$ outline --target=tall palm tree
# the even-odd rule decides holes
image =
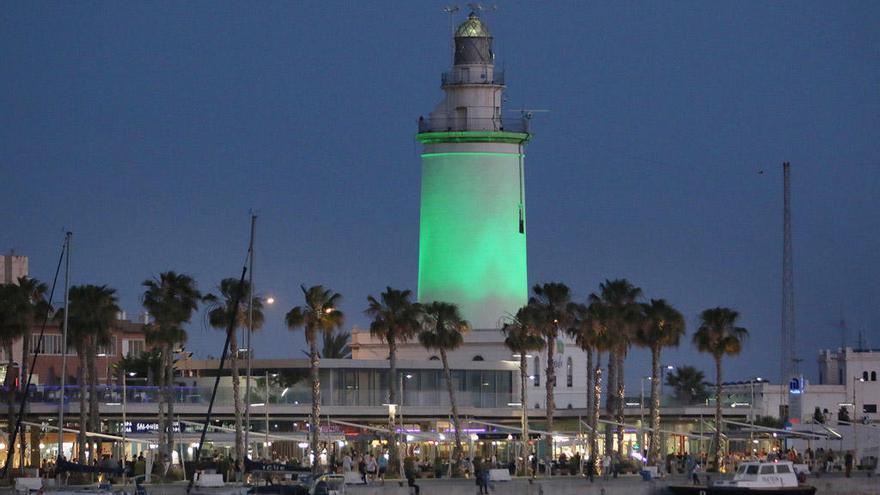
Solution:
[[[163,365],[160,375],[160,382],[163,392],[160,396],[159,407],[159,436],[160,452],[163,460],[167,458],[174,449],[173,427],[174,401],[172,394],[174,383],[174,350],[188,339],[183,325],[189,323],[202,297],[193,278],[187,275],[169,271],[161,274],[156,278],[146,280],[141,284],[145,289],[142,300],[143,306],[153,318],[153,324],[145,326],[146,339],[162,349]],[[167,434],[167,443],[163,441]]]
[[[1,284],[0,289],[0,345],[7,357],[7,372],[11,373],[13,369],[13,342],[26,333],[30,322],[31,305],[25,292],[19,286],[12,284]],[[15,427],[15,396],[16,392],[13,387],[6,391],[7,407],[7,420],[8,432],[10,436]]]
[[[228,331],[230,361],[233,390],[233,401],[235,420],[235,460],[237,469],[241,469],[244,458],[241,393],[240,388],[239,352],[237,334],[238,328],[246,328],[248,324],[248,316],[249,298],[253,313],[253,329],[262,328],[264,317],[262,310],[262,299],[252,296],[250,283],[234,278],[226,278],[221,281],[219,287],[219,295],[210,294],[204,297],[205,301],[213,306],[208,312],[208,320],[210,325],[219,330]]]
[[[461,433],[461,425],[454,393],[451,373],[448,362],[447,353],[463,345],[463,334],[470,330],[470,325],[461,315],[459,309],[455,304],[435,301],[423,306],[424,310],[421,329],[418,335],[419,342],[428,350],[434,350],[439,351],[450,402],[454,431],[455,444],[453,451],[453,460],[456,467],[461,459],[462,454]]]
[[[539,317],[538,331],[545,338],[547,354],[546,381],[545,385],[546,395],[546,422],[547,434],[545,439],[546,445],[545,453],[547,470],[549,474],[551,464],[553,439],[553,424],[555,404],[554,391],[556,383],[554,353],[555,355],[560,330],[569,327],[573,318],[573,311],[570,290],[565,284],[554,282],[535,285],[532,289],[533,294],[529,299],[529,305],[535,307]]]
[[[26,276],[18,277],[18,286],[27,299],[29,305],[27,316],[28,321],[22,336],[22,357],[21,370],[22,384],[27,378],[31,352],[31,330],[37,325],[41,324],[51,310],[51,305],[45,300],[48,289],[47,284]]]
[[[649,465],[657,465],[660,459],[660,437],[659,433],[660,421],[660,356],[662,348],[677,346],[686,329],[685,320],[681,313],[662,299],[653,299],[648,303],[642,304],[643,323],[636,331],[636,343],[641,346],[650,349],[652,358],[651,392],[650,399],[650,411],[651,425],[648,458]]]
[[[640,310],[637,301],[641,294],[641,289],[634,286],[626,279],[605,280],[600,286],[598,294],[594,293],[589,296],[588,302],[605,305],[603,313],[610,349],[609,355],[606,409],[608,413],[614,416],[618,424],[616,430],[619,450],[623,445],[623,432],[625,392],[624,361],[631,343],[632,333],[637,326]],[[607,453],[612,450],[612,438],[607,434],[605,448]]]
[[[48,318],[51,307],[50,303],[46,301],[46,294],[48,290],[47,284],[26,276],[18,277],[17,284],[28,302],[27,322],[22,335],[22,357],[20,383],[24,386],[27,382],[31,356],[31,330],[41,324]],[[19,451],[20,457],[20,465],[24,466],[25,454],[24,442],[26,437],[24,433],[26,426],[22,425],[22,430],[19,437],[21,444]]]
[[[320,393],[318,339],[319,334],[328,334],[341,327],[344,320],[344,314],[337,308],[342,296],[318,284],[307,289],[301,285],[305,301],[305,305],[293,307],[286,315],[285,320],[288,329],[293,330],[300,328],[304,330],[306,341],[309,345],[310,369],[312,392],[312,398],[310,428],[311,433],[310,448],[314,460],[312,464],[312,473],[318,473],[318,456],[320,421]]]
[[[76,350],[80,361],[77,379],[80,391],[80,445],[78,461],[83,462],[87,440],[85,434],[86,423],[90,431],[100,431],[100,418],[97,388],[97,372],[96,367],[98,347],[109,345],[112,325],[116,322],[120,309],[117,302],[116,290],[105,285],[79,285],[69,289],[68,338]],[[87,417],[85,405],[86,383],[88,387],[89,404]],[[95,459],[96,451],[91,448],[91,459]]]
[[[666,384],[673,388],[673,392],[675,397],[681,404],[690,405],[697,401],[703,401],[707,396],[705,388],[707,384],[703,372],[692,366],[678,366],[675,371],[666,375]]]
[[[608,350],[607,330],[605,326],[607,319],[607,307],[598,303],[592,303],[588,305],[577,304],[573,305],[574,319],[568,330],[569,336],[573,338],[578,347],[585,351],[587,358],[587,382],[588,396],[587,405],[588,423],[590,428],[589,437],[591,461],[595,470],[596,468],[598,445],[598,429],[601,395],[602,353]],[[594,350],[596,363],[593,363]]]
[[[398,404],[398,394],[397,347],[398,343],[406,342],[414,337],[419,328],[419,319],[420,305],[411,301],[411,290],[402,290],[386,287],[386,291],[380,294],[378,299],[372,296],[368,296],[368,306],[364,313],[372,319],[370,330],[371,335],[387,343],[389,354],[389,403]],[[392,437],[390,444],[391,466],[397,466],[397,449],[395,419],[393,415],[389,415],[389,427]]]
[[[544,348],[545,343],[543,338],[538,332],[539,315],[535,307],[526,305],[520,308],[513,319],[502,327],[502,332],[506,335],[504,343],[519,359],[520,383],[521,431],[522,455],[524,459],[528,457],[527,453],[529,438],[529,430],[527,409],[528,405],[527,393],[528,375],[528,365],[527,360],[529,352],[539,351]]]
[[[722,358],[726,355],[731,356],[738,355],[741,351],[743,343],[748,336],[748,332],[746,328],[736,326],[740,314],[736,311],[722,306],[704,310],[700,315],[700,326],[693,336],[693,342],[700,352],[705,352],[711,354],[715,362],[716,379],[715,388],[715,430],[713,436],[713,469],[719,470],[721,462],[721,432],[723,427],[721,409],[722,375]]]

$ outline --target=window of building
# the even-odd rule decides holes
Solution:
[[[867,371],[863,371],[862,377],[863,381],[868,381],[869,379],[869,374]]]
[[[872,371],[871,374],[871,381],[877,381],[877,373],[876,371]]]
[[[31,335],[31,344],[32,352],[37,352],[38,350],[41,354],[50,355],[61,355],[63,350],[62,345],[62,335],[56,334],[44,334],[41,348],[39,350],[39,335]],[[72,354],[75,352],[71,349],[68,349],[68,354]]]
[[[863,412],[865,413],[869,413],[873,414],[877,413],[877,404],[864,404],[863,407]]]
[[[484,358],[480,355],[475,355],[472,360],[475,361],[484,361]]]
[[[534,377],[533,382],[535,387],[540,387],[540,360],[539,356],[534,356]]]
[[[573,387],[573,362],[571,357],[566,358],[566,386],[570,388]]]
[[[132,339],[128,340],[123,340],[123,354],[127,356],[136,358],[141,356],[145,350],[145,341],[138,339]]]
[[[111,336],[107,344],[97,346],[97,349],[96,349],[98,357],[115,356],[117,352],[116,349],[116,336]]]
[[[844,381],[843,375],[843,371],[844,370],[840,369],[838,371],[838,379],[839,385],[843,385],[844,384],[843,379]]]

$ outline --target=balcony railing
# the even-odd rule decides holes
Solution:
[[[436,132],[477,131],[500,131],[522,133],[529,133],[529,119],[522,117],[514,118],[439,118],[431,119],[419,118],[419,133]]]
[[[472,72],[450,71],[442,73],[441,80],[442,85],[486,84],[493,85],[505,85],[504,71],[495,71],[490,75],[488,71],[478,72]]]

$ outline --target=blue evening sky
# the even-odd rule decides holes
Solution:
[[[365,297],[389,286],[416,288],[420,150],[413,139],[417,120],[440,100],[439,75],[450,66],[449,21],[439,2],[172,2],[6,2],[0,12],[0,250],[29,255],[32,276],[50,280],[65,229],[74,230],[73,283],[106,283],[118,289],[121,303],[131,316],[139,312],[140,281],[170,268],[192,274],[206,291],[239,271],[245,255],[250,208],[258,210],[257,289],[277,297],[255,346],[259,357],[301,357],[302,337],[284,329],[282,315],[301,300],[299,284],[324,284],[342,293],[349,323],[364,326]],[[699,310],[721,304],[737,309],[753,336],[743,356],[729,360],[725,378],[778,377],[782,239],[782,160],[793,163],[794,246],[798,353],[814,380],[816,350],[840,345],[836,321],[844,314],[852,343],[860,329],[873,347],[880,347],[880,68],[880,3],[874,2],[501,2],[498,11],[486,14],[508,82],[507,107],[549,109],[535,116],[526,164],[530,282],[565,281],[583,298],[605,278],[624,277],[681,308],[693,330]],[[202,355],[220,355],[221,335],[197,318],[190,327],[190,348]],[[697,364],[711,376],[710,359],[697,354],[688,342],[664,355],[664,362]],[[634,351],[628,363],[630,386],[649,370],[645,352]]]

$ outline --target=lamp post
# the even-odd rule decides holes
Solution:
[[[661,366],[661,381],[659,385],[661,401],[664,393],[665,375],[666,371],[671,371],[675,369],[675,365],[668,364]]]
[[[749,380],[750,386],[750,399],[749,412],[750,422],[751,426],[749,434],[749,447],[754,453],[754,443],[753,439],[755,423],[754,406],[755,399],[754,390],[754,383],[763,381],[762,377],[754,377]]]
[[[645,381],[651,381],[653,377],[649,376],[645,376],[640,379],[640,400],[639,404],[640,408],[640,423],[639,432],[640,454],[643,454],[645,451],[644,432],[644,390]]]
[[[858,434],[856,430],[856,422],[858,419],[857,397],[856,390],[856,382],[865,382],[864,378],[859,376],[853,376],[853,416],[850,420],[854,443],[854,452],[856,460],[858,459]]]

